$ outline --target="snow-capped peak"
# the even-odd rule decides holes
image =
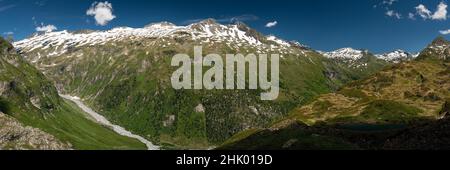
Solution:
[[[301,42],[295,41],[290,41],[289,43],[294,46],[302,48],[309,48],[309,46],[299,43]]]
[[[166,21],[162,21],[164,22],[152,23],[147,25],[143,28],[159,28],[157,27],[161,28],[165,27],[166,28],[176,27],[176,25],[172,23]]]
[[[103,45],[116,42],[125,41],[137,41],[147,39],[153,39],[165,41],[165,39],[178,38],[185,38],[200,43],[225,43],[231,48],[235,48],[248,47],[255,48],[260,51],[280,50],[280,53],[285,54],[289,53],[293,44],[273,36],[266,37],[242,23],[238,23],[227,25],[223,25],[211,19],[195,23],[185,26],[180,26],[167,22],[152,23],[142,28],[120,27],[105,31],[83,31],[71,32],[67,31],[51,32],[40,34],[34,36],[14,43],[14,45],[19,51],[26,52],[31,52],[35,50],[44,50],[48,51],[55,56],[65,53],[70,48],[86,46]],[[266,43],[270,41],[275,43]],[[297,45],[301,45],[299,42]]]
[[[449,47],[450,49],[450,42],[446,40],[446,39],[442,37],[438,37],[428,46],[426,51],[430,54],[434,53],[438,55],[441,58],[448,58],[450,52]]]
[[[273,35],[269,35],[268,37],[267,35],[267,39],[268,41],[272,41],[280,45],[290,47],[291,45],[291,44],[281,39],[280,39],[277,37]]]
[[[253,46],[257,46],[262,44],[260,41],[253,37],[248,35],[242,30],[238,29],[237,25],[222,25],[212,21],[213,20],[208,20],[193,24],[186,26],[177,26],[168,22],[163,22],[151,24],[148,25],[143,28],[120,27],[105,31],[79,32],[78,33],[66,31],[50,32],[43,34],[39,34],[30,38],[13,43],[16,47],[22,50],[29,51],[36,49],[46,49],[52,47],[64,46],[64,48],[71,46],[79,47],[80,46],[104,44],[111,41],[116,41],[143,38],[167,38],[181,36],[189,36],[194,40],[198,40],[208,42],[212,41],[231,42],[242,44],[247,44]]]
[[[324,56],[329,58],[336,59],[346,59],[357,60],[362,58],[364,54],[364,51],[358,50],[356,50],[352,48],[343,48],[330,52],[326,52],[322,53]]]
[[[377,58],[390,62],[392,62],[397,63],[405,60],[409,60],[415,57],[411,54],[403,50],[396,50],[391,52],[383,54],[375,55]]]

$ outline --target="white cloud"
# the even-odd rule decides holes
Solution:
[[[422,4],[420,4],[416,7],[415,8],[416,10],[418,15],[422,17],[423,19],[427,19],[431,17],[431,13],[430,9],[429,11],[427,7]]]
[[[418,15],[424,19],[441,20],[446,20],[447,18],[447,9],[448,5],[446,3],[442,2],[437,6],[437,8],[436,12],[432,13],[425,5],[421,4],[420,4],[416,7],[415,8],[417,12]]]
[[[446,35],[450,34],[450,29],[446,30],[443,30],[439,31],[441,34]]]
[[[103,2],[94,2],[91,6],[86,12],[87,15],[90,16],[94,16],[95,19],[97,24],[103,26],[107,25],[109,22],[116,18],[115,14],[114,16],[113,13],[113,9],[112,4],[107,1]]]
[[[437,10],[433,15],[431,18],[434,20],[446,20],[447,18],[447,9],[448,5],[443,2],[441,2],[438,6]]]
[[[386,15],[390,17],[394,17],[398,19],[401,19],[402,15],[401,17],[401,14],[392,10],[388,10],[386,13]]]
[[[275,26],[279,23],[276,21],[271,22],[267,23],[265,27],[270,28]]]
[[[36,31],[41,32],[51,32],[57,30],[57,27],[53,25],[45,25],[45,27],[42,23],[41,26],[37,27],[36,26]]]

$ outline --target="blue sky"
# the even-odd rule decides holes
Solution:
[[[378,53],[401,49],[413,52],[419,51],[439,35],[449,38],[450,32],[444,32],[450,29],[450,18],[447,18],[446,8],[447,0],[276,0],[228,0],[224,1],[208,0],[111,0],[107,3],[112,5],[112,16],[103,15],[104,19],[99,21],[93,17],[104,10],[87,16],[87,10],[93,6],[94,0],[0,0],[0,33],[4,36],[11,33],[16,40],[22,39],[36,32],[36,27],[51,28],[42,26],[52,25],[59,30],[76,30],[85,29],[104,30],[119,26],[142,27],[150,23],[162,21],[167,21],[180,25],[185,25],[193,21],[209,18],[214,18],[225,24],[233,20],[241,20],[264,34],[272,34],[286,40],[295,40],[308,45],[318,50],[328,51],[343,47],[351,47],[359,49],[368,49],[373,52]],[[266,27],[269,22],[272,22],[272,27]],[[439,3],[442,7],[438,10]]]

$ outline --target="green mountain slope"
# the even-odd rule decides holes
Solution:
[[[283,119],[272,125],[273,133],[269,133],[264,136],[276,135],[282,131],[288,131],[291,135],[266,142],[279,146],[292,139],[296,138],[307,130],[299,128],[291,128],[292,124],[308,124],[313,131],[312,133],[340,139],[358,146],[364,149],[396,149],[400,148],[419,149],[426,149],[441,148],[436,145],[449,137],[445,131],[449,130],[445,124],[449,121],[444,118],[448,113],[448,103],[450,99],[450,67],[448,57],[450,44],[447,40],[437,39],[425,49],[415,61],[401,63],[385,69],[367,78],[353,82],[343,87],[335,93],[321,95],[311,103],[293,110],[287,118]],[[239,140],[228,141],[221,149],[232,149],[253,144],[260,149],[266,147],[258,142],[265,139],[258,138],[261,134],[254,131],[241,132],[247,135],[238,135]],[[423,135],[431,129],[438,130],[432,135]],[[290,149],[308,149],[308,147],[290,147]],[[327,144],[334,145],[335,141],[331,141]],[[401,142],[409,143],[402,147]],[[303,138],[299,143],[310,138]],[[443,138],[441,141],[435,137]],[[424,145],[430,142],[430,146]]]
[[[136,140],[120,136],[111,130],[101,126],[86,117],[87,116],[73,104],[65,101],[60,98],[52,82],[48,81],[45,76],[24,60],[15,50],[11,44],[0,38],[0,112],[14,118],[25,126],[30,126],[41,130],[56,138],[63,143],[76,149],[144,149],[145,145]],[[38,149],[43,147],[27,148],[30,149]],[[13,144],[8,144],[13,148]],[[4,125],[0,125],[4,129]]]
[[[0,150],[24,150],[28,149],[51,150],[63,150],[70,149],[71,145],[67,143],[64,143],[57,139],[53,136],[36,128],[28,127],[25,126],[13,118],[1,112],[0,113]]]
[[[105,32],[75,33],[62,32],[50,33],[25,40],[16,43],[26,58],[54,81],[60,90],[85,99],[90,106],[113,122],[169,148],[207,148],[221,143],[234,134],[248,128],[261,128],[271,124],[274,120],[284,117],[293,109],[310,101],[318,95],[333,92],[345,83],[369,74],[369,71],[362,74],[348,69],[312,50],[298,44],[288,43],[271,36],[266,37],[241,23],[234,25],[221,25],[210,19],[184,27],[178,27],[168,23],[153,24],[141,29],[118,28]],[[194,45],[203,45],[203,54],[216,53],[220,55],[242,53],[273,53],[283,55],[280,62],[281,94],[276,101],[260,101],[260,90],[217,90],[213,91],[199,90],[175,90],[171,87],[170,76],[177,69],[169,65],[174,54],[185,53],[193,56]],[[103,35],[104,39],[96,38]]]

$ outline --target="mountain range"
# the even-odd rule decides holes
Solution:
[[[437,38],[413,60],[386,67],[382,70],[366,78],[347,84],[334,93],[321,95],[308,104],[294,109],[287,117],[276,122],[269,129],[253,129],[234,135],[221,149],[367,149],[448,149],[448,132],[450,92],[450,70],[448,57],[449,55],[450,43],[442,38]]]
[[[264,35],[240,22],[228,25],[223,25],[209,19],[186,26],[179,26],[166,22],[150,24],[142,28],[121,27],[106,31],[85,30],[73,32],[65,31],[41,33],[11,44],[2,40],[0,88],[0,110],[9,121],[36,128],[36,134],[46,134],[53,145],[29,148],[65,149],[141,149],[145,146],[137,140],[115,134],[110,128],[99,125],[74,104],[60,97],[57,93],[80,97],[84,103],[114,123],[159,145],[164,149],[204,149],[219,146],[234,148],[246,147],[247,138],[275,144],[281,143],[269,139],[285,140],[271,133],[285,130],[287,134],[307,134],[302,129],[321,129],[318,125],[328,127],[343,123],[373,124],[391,122],[409,123],[422,118],[431,119],[436,117],[435,112],[441,108],[449,94],[437,87],[448,87],[447,40],[437,39],[418,56],[400,50],[380,55],[373,54],[366,50],[342,49],[332,52],[320,52],[298,42],[286,41],[271,35]],[[203,53],[233,54],[238,53],[276,53],[281,55],[280,66],[280,97],[274,101],[260,101],[260,90],[176,90],[171,87],[170,75],[174,70],[170,63],[172,56],[180,53],[193,54],[193,46],[203,46]],[[351,148],[364,148],[339,137],[323,135],[313,139],[323,139],[320,146],[328,145],[327,141]],[[13,145],[14,139],[0,143],[0,148],[23,148],[22,144]],[[296,145],[296,141],[288,139],[288,144]]]

